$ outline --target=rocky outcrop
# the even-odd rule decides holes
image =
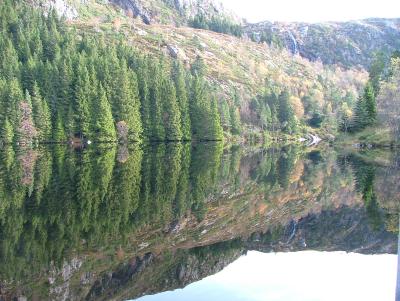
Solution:
[[[77,18],[78,18],[78,12],[76,8],[68,3],[66,0],[54,0],[42,1],[36,0],[37,4],[42,7],[45,11],[47,11],[51,9],[55,9],[59,16],[61,16],[67,19],[68,20],[73,20]]]
[[[266,40],[268,43],[286,47],[292,54],[298,54],[312,61],[320,60],[326,64],[338,64],[346,67],[359,66],[367,68],[371,62],[374,53],[378,51],[383,51],[388,54],[400,48],[400,19],[368,19],[359,21],[316,23],[314,24],[302,23],[262,22],[254,24],[249,24],[245,26],[245,32],[247,36],[259,42]]]
[[[180,14],[180,15],[184,16],[188,18],[192,17],[198,14],[202,14],[210,17],[216,15],[224,15],[237,19],[237,18],[233,13],[229,11],[220,3],[216,1],[212,0],[162,0],[163,2],[177,10]]]
[[[110,2],[114,3],[114,4],[119,6],[126,11],[132,13],[134,17],[140,17],[144,23],[148,25],[151,24],[152,20],[151,14],[149,10],[144,7],[141,3],[141,1],[135,0],[110,0]]]

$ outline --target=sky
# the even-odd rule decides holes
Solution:
[[[395,301],[397,262],[397,255],[365,255],[341,252],[320,252],[310,251],[290,253],[262,253],[251,251],[227,267],[223,271],[192,284],[183,289],[161,293],[157,295],[140,298],[139,301],[219,301],[223,300],[236,301],[263,301],[267,300],[280,301],[352,301],[356,300],[371,301]]]
[[[257,22],[266,20],[273,21],[286,21],[290,22],[295,21],[311,22],[332,21],[344,21],[375,17],[395,18],[400,16],[400,0],[219,0],[227,8],[233,10],[236,14],[250,22]]]

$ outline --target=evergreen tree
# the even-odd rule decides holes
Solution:
[[[368,82],[364,90],[364,93],[362,97],[359,97],[354,110],[354,115],[351,127],[351,131],[358,131],[363,129],[366,127],[371,125],[375,123],[377,116],[377,106],[372,83]]]
[[[14,134],[13,128],[9,121],[8,122],[8,118],[6,118],[2,127],[1,130],[0,136],[3,143],[6,144],[10,144],[13,142]]]
[[[210,139],[212,140],[219,141],[223,140],[223,129],[221,125],[221,118],[218,110],[218,106],[217,101],[214,97],[211,102],[211,121],[212,129]]]
[[[40,142],[49,141],[51,138],[51,130],[52,132],[51,123],[51,117],[50,113],[49,108],[46,101],[42,99],[40,94],[39,87],[35,81],[33,85],[32,100],[32,106],[33,120],[37,129],[38,133],[37,137]]]
[[[20,105],[23,100],[23,91],[27,90],[32,96],[32,120],[38,131],[38,141],[58,140],[63,141],[73,137],[88,138],[94,137],[99,130],[97,111],[106,109],[106,98],[111,105],[112,111],[112,122],[123,140],[139,141],[142,137],[152,140],[162,141],[169,139],[192,140],[192,134],[196,133],[195,139],[212,139],[216,135],[212,103],[214,93],[205,81],[206,68],[203,60],[199,57],[195,60],[190,71],[186,71],[180,62],[176,61],[171,65],[161,60],[141,56],[126,43],[118,40],[88,35],[78,36],[75,31],[68,30],[63,20],[57,17],[54,9],[45,15],[22,1],[5,0],[0,5],[0,124],[4,127],[6,116],[16,139],[22,110]],[[223,20],[213,19],[210,26],[219,31],[225,27],[236,32],[235,27]],[[101,83],[106,95],[99,96],[98,88]],[[105,124],[111,124],[108,112]],[[171,91],[164,95],[164,91]]]
[[[363,97],[359,97],[354,110],[354,114],[351,126],[351,131],[356,131],[364,129],[368,124],[368,113],[367,113],[365,101]]]
[[[185,72],[182,65],[179,61],[174,61],[173,66],[172,72],[172,76],[175,86],[176,94],[176,98],[179,104],[179,108],[181,117],[181,121],[182,139],[186,141],[191,140],[191,126],[189,110],[189,105],[187,92],[186,88],[185,77]]]
[[[64,129],[62,117],[60,113],[58,113],[56,118],[53,132],[53,140],[57,142],[65,142],[66,140],[65,130]]]
[[[367,115],[367,123],[368,125],[372,125],[376,120],[377,116],[377,106],[375,97],[374,93],[374,89],[371,83],[369,82],[368,82],[365,88],[363,97],[364,99],[365,104],[365,108]]]
[[[138,86],[136,74],[128,69],[124,59],[121,63],[120,69],[114,82],[113,91],[113,98],[112,96],[114,116],[117,123],[122,121],[125,122],[128,127],[128,136],[130,141],[140,141],[142,134],[142,127],[140,115],[140,104]]]
[[[151,78],[150,93],[151,115],[151,125],[152,129],[151,140],[160,141],[165,140],[165,130],[163,120],[163,104],[161,90],[161,73],[159,69],[159,64],[157,61],[153,61],[153,65],[150,70]]]
[[[4,115],[8,118],[9,122],[13,125],[14,129],[14,133],[15,133],[17,129],[18,119],[19,104],[22,100],[23,96],[18,80],[14,77],[9,83],[5,93],[5,105],[4,109],[5,113]]]
[[[261,127],[263,130],[267,128],[272,122],[271,110],[270,109],[268,104],[266,102],[261,108],[260,117]]]
[[[109,142],[116,141],[116,133],[110,104],[109,103],[104,89],[100,83],[98,90],[98,102],[94,110],[94,118],[95,118],[94,122],[95,127],[94,131],[96,135],[94,140],[101,142]]]
[[[279,99],[279,121],[281,122],[283,130],[287,133],[290,134],[296,133],[295,132],[297,128],[297,121],[295,116],[294,111],[290,102],[290,96],[288,92],[284,91],[280,94]]]
[[[229,105],[225,99],[224,98],[221,102],[220,108],[221,116],[221,123],[222,127],[226,130],[230,130],[231,126],[231,121]]]
[[[238,108],[234,107],[236,106],[231,106],[230,109],[231,130],[231,133],[235,135],[239,135],[241,133],[241,129],[240,114]]]
[[[207,71],[207,68],[201,56],[197,56],[195,60],[191,66],[191,74],[194,76],[199,76],[197,77],[202,78],[206,75]]]
[[[85,64],[85,60],[82,56],[79,61],[77,72],[77,77],[75,85],[75,108],[76,112],[75,119],[76,129],[79,134],[81,138],[87,137],[90,133],[91,123],[91,115],[90,108],[92,107],[91,100],[91,93],[89,73]]]
[[[206,131],[205,127],[207,126],[207,118],[210,116],[207,116],[207,105],[204,93],[204,83],[201,77],[195,75],[191,77],[190,100],[190,113],[192,128],[192,137],[197,140],[205,139],[206,135]]]
[[[169,79],[164,78],[162,82],[161,93],[163,96],[164,103],[163,116],[163,121],[166,134],[166,140],[171,141],[178,141],[182,140],[181,121],[181,117],[178,105],[176,98],[176,94],[174,86]]]
[[[148,63],[148,59],[144,59],[139,62],[137,74],[138,74],[138,84],[139,92],[141,103],[141,117],[143,129],[143,136],[148,139],[150,138],[152,134],[151,111],[149,84]]]

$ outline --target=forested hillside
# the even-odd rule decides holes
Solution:
[[[392,55],[391,59],[384,59],[383,57],[372,64],[370,70],[369,80],[366,85],[363,93],[358,99],[353,108],[343,105],[338,114],[339,129],[347,135],[341,138],[342,142],[347,143],[356,144],[362,147],[382,146],[391,147],[398,145],[400,140],[399,129],[400,122],[399,117],[400,116],[399,83],[400,52],[396,51]]]
[[[241,34],[237,19],[212,1],[115,1],[105,2],[90,0],[84,2],[72,0],[22,1],[4,1],[1,5],[2,21],[1,29],[2,41],[0,46],[3,59],[1,69],[0,93],[3,113],[1,118],[3,142],[28,144],[36,142],[87,140],[103,142],[114,141],[166,141],[195,140],[248,139],[253,136],[260,139],[284,135],[299,136],[314,131],[331,138],[341,126],[336,120],[344,112],[355,113],[358,96],[362,94],[369,75],[362,69],[312,62],[274,44],[252,42]]]
[[[221,140],[223,135],[216,100],[210,87],[204,79],[203,65],[200,57],[187,72],[179,61],[172,62],[142,54],[130,47],[120,39],[107,40],[101,35],[94,37],[79,35],[69,30],[52,10],[47,18],[42,13],[22,4],[15,5],[12,1],[5,1],[0,7],[1,25],[0,54],[2,63],[0,67],[1,137],[5,143],[17,142],[21,144],[30,144],[36,139],[41,142],[56,141],[63,142],[77,137],[102,142],[109,142],[118,140],[139,141],[143,139],[160,141],[201,140]]]

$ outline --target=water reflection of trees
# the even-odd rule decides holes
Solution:
[[[1,279],[16,277],[23,277],[25,272],[32,273],[35,268],[39,268],[52,261],[62,263],[64,257],[72,250],[80,250],[125,239],[137,229],[148,226],[166,225],[186,214],[194,214],[200,219],[204,216],[206,209],[205,203],[218,186],[222,152],[221,144],[198,145],[193,147],[189,144],[160,144],[143,148],[133,147],[128,150],[117,151],[115,147],[105,147],[76,151],[59,146],[49,149],[27,150],[16,153],[11,149],[2,149],[0,167],[0,253]]]
[[[343,167],[350,167],[353,172],[356,190],[361,194],[365,209],[367,213],[370,225],[376,230],[380,230],[384,227],[393,232],[397,231],[398,213],[394,208],[387,208],[386,203],[390,201],[387,197],[387,191],[390,191],[391,196],[395,195],[398,203],[399,197],[398,184],[391,185],[389,180],[385,185],[377,185],[376,182],[382,182],[394,178],[389,175],[395,170],[396,183],[398,180],[398,166],[396,166],[396,160],[390,162],[391,166],[387,167],[379,167],[379,164],[371,162],[356,154],[352,154],[347,156],[343,156],[338,160]],[[380,194],[381,199],[377,198]],[[382,170],[384,170],[384,174],[382,175]]]
[[[362,195],[372,224],[377,227],[385,223],[386,227],[390,227],[389,210],[383,209],[376,191],[376,171],[375,167],[348,157],[340,158],[336,167],[333,159],[316,151],[306,154],[297,146],[251,152],[241,147],[233,147],[225,151],[221,144],[156,144],[143,147],[122,147],[106,146],[83,150],[74,150],[61,146],[16,152],[10,148],[3,149],[0,156],[0,279],[22,279],[53,263],[60,266],[70,254],[127,244],[129,239],[140,231],[160,229],[170,233],[179,220],[192,216],[199,222],[206,217],[209,203],[226,199],[239,194],[253,186],[246,184],[255,183],[255,192],[264,194],[264,202],[277,201],[277,209],[286,204],[278,204],[281,197],[288,201],[295,196],[302,202],[300,192],[319,197],[309,204],[305,202],[287,208],[296,212],[305,206],[316,206],[311,203],[330,198],[339,187],[350,184],[353,172],[357,181],[357,189]]]

